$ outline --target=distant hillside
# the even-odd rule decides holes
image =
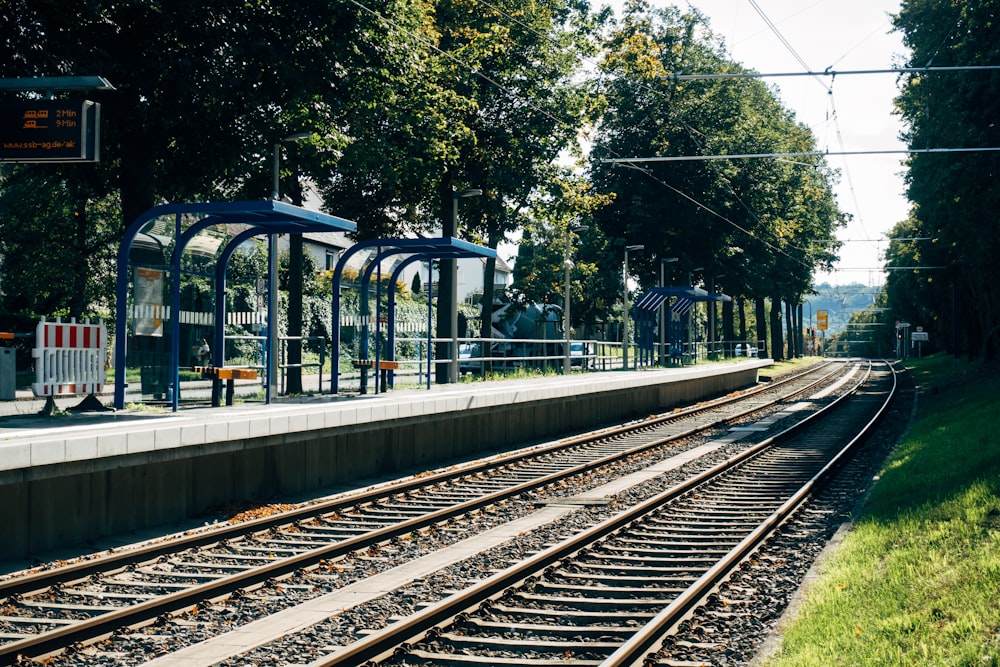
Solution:
[[[845,285],[831,285],[826,282],[813,287],[819,294],[809,295],[804,298],[803,318],[806,326],[810,326],[810,303],[812,308],[812,325],[815,326],[817,310],[828,310],[828,322],[827,337],[845,330],[851,316],[855,311],[864,309],[872,305],[880,288],[857,283]]]

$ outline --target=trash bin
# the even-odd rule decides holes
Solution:
[[[16,373],[15,352],[15,348],[0,348],[0,400],[16,400]]]

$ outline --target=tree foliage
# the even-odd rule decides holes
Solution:
[[[908,126],[904,137],[912,148],[970,148],[968,153],[913,153],[908,160],[908,196],[913,206],[910,216],[893,230],[894,237],[927,241],[894,241],[888,252],[888,265],[901,268],[890,273],[887,285],[893,310],[927,325],[932,334],[957,354],[965,349],[972,355],[994,359],[1000,352],[1000,292],[992,270],[1000,251],[1000,222],[996,217],[1000,196],[994,183],[1000,171],[1000,157],[995,152],[973,150],[998,146],[1000,132],[994,120],[1000,109],[1000,73],[990,69],[944,72],[921,72],[908,75],[896,104]],[[1000,3],[995,1],[973,2],[943,2],[939,0],[906,0],[894,22],[910,52],[908,68],[995,65],[1000,59]],[[902,267],[944,267],[940,268],[902,269]]]
[[[812,270],[833,262],[832,245],[810,244],[806,240],[830,240],[844,221],[831,192],[835,176],[820,158],[809,157],[793,162],[770,159],[682,161],[643,163],[620,162],[629,157],[681,156],[777,153],[813,151],[816,145],[809,130],[797,122],[763,83],[755,79],[709,80],[678,80],[672,73],[723,73],[744,71],[726,58],[700,15],[672,9],[654,10],[640,0],[628,3],[622,21],[609,36],[602,90],[608,107],[596,130],[590,170],[592,180],[601,191],[617,193],[614,202],[594,217],[610,242],[602,268],[611,289],[625,244],[643,244],[646,251],[633,260],[642,284],[650,287],[658,282],[660,259],[677,257],[675,280],[686,282],[689,271],[702,268],[693,278],[726,276],[720,284],[735,297],[766,296],[795,303],[810,289]]]
[[[4,259],[1,290],[6,310],[79,315],[108,304],[111,259],[124,225],[150,206],[167,201],[265,198],[270,192],[274,145],[282,152],[281,191],[298,193],[299,182],[310,182],[329,212],[359,222],[361,238],[436,232],[449,226],[456,190],[481,188],[483,196],[462,201],[460,236],[494,247],[510,234],[524,231],[518,271],[523,298],[562,301],[566,239],[574,244],[573,323],[607,321],[618,306],[623,246],[643,243],[647,251],[631,258],[642,286],[656,284],[662,258],[678,257],[676,280],[699,265],[734,297],[798,300],[809,288],[812,269],[833,262],[835,247],[804,241],[830,238],[842,219],[830,190],[836,176],[821,159],[665,163],[638,168],[612,167],[604,157],[809,151],[814,138],[760,81],[678,81],[672,73],[738,71],[698,13],[653,9],[644,0],[631,0],[619,23],[580,0],[475,2],[471,0],[387,0],[376,5],[315,0],[178,0],[174,2],[93,0],[69,12],[56,0],[9,0],[0,19],[0,77],[99,74],[116,87],[93,95],[103,106],[102,162],[94,166],[6,166],[0,169],[0,221]],[[44,237],[44,263],[21,250]],[[283,143],[282,137],[308,131],[305,142]],[[491,305],[492,274],[487,275],[483,300]]]
[[[596,211],[610,203],[613,196],[594,192],[592,186],[580,177],[565,172],[561,175],[553,174],[547,189],[539,192],[530,203],[530,213],[524,225],[522,241],[514,273],[514,288],[511,292],[512,300],[522,303],[552,304],[564,307],[566,295],[566,261],[570,269],[570,300],[571,326],[602,320],[614,305],[596,289],[598,269],[594,259],[605,242],[599,230],[584,224]]]

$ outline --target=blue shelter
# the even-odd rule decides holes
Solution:
[[[392,361],[394,353],[395,327],[394,290],[390,289],[388,300],[388,311],[385,320],[388,336],[385,350],[381,350],[381,280],[379,275],[376,280],[375,349],[374,359],[370,358],[369,325],[369,306],[367,297],[372,274],[380,270],[384,260],[395,255],[407,256],[392,270],[390,286],[394,284],[403,268],[414,261],[447,258],[495,258],[497,251],[452,237],[434,238],[390,239],[373,239],[360,242],[345,251],[339,259],[333,275],[332,311],[335,319],[331,328],[333,367],[331,393],[338,393],[338,379],[340,336],[339,318],[340,306],[340,291],[344,270],[355,255],[363,251],[372,251],[367,263],[361,272],[360,287],[361,332],[358,365],[361,376],[361,392],[366,390],[368,368],[378,369],[380,360]],[[432,293],[428,292],[428,385],[430,381],[431,365],[431,307]],[[432,289],[433,282],[428,275],[428,290]],[[388,376],[391,382],[392,374],[389,370]]]
[[[680,331],[679,326],[679,319],[690,311],[694,304],[700,302],[721,302],[732,301],[730,296],[720,293],[710,293],[703,289],[692,286],[653,287],[637,299],[633,307],[633,315],[636,322],[636,339],[639,355],[637,362],[651,363],[655,355],[656,335],[656,315],[669,299],[674,298],[673,302],[669,305],[670,315],[667,319],[667,331],[661,333],[670,344],[671,356],[679,352]]]
[[[119,248],[117,264],[115,362],[117,376],[115,386],[114,407],[124,408],[126,388],[125,373],[129,363],[129,352],[138,357],[142,376],[143,394],[153,393],[164,395],[174,411],[178,408],[181,323],[212,330],[214,366],[222,366],[224,362],[226,313],[225,285],[226,265],[240,244],[255,236],[268,235],[270,263],[264,321],[267,349],[274,349],[273,342],[277,332],[276,235],[286,233],[356,231],[356,224],[348,220],[276,201],[254,201],[171,204],[154,207],[141,215],[127,227]],[[186,276],[197,276],[214,281],[213,302],[209,311],[203,303],[188,311],[181,310],[181,283]],[[264,401],[269,402],[277,361],[270,353],[266,359],[267,387]]]

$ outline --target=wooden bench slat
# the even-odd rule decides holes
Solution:
[[[399,362],[390,360],[380,360],[377,366],[379,370],[399,370]],[[358,368],[371,368],[376,366],[374,360],[368,359],[360,359],[353,362],[353,367]]]
[[[227,380],[234,379],[258,379],[258,373],[255,369],[220,367],[208,367],[196,366],[192,369],[204,377]]]

